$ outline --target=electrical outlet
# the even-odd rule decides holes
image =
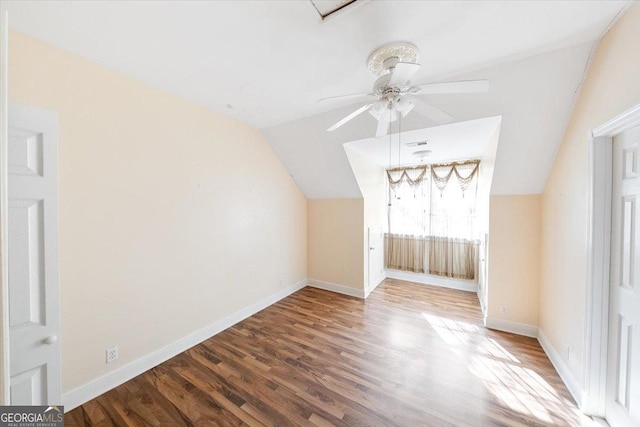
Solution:
[[[119,347],[116,346],[109,348],[106,349],[106,363],[108,364],[113,362],[118,359],[118,348]]]
[[[501,308],[501,313],[506,315],[507,313],[508,315],[508,307],[504,305],[502,305]]]

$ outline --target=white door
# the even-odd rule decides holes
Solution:
[[[372,290],[385,278],[384,273],[384,254],[383,233],[381,227],[368,228],[369,254],[369,278],[368,289]]]
[[[10,405],[61,405],[59,321],[58,282],[57,169],[57,116],[53,113],[16,104],[9,106],[8,171],[8,249],[10,356]]]
[[[607,375],[606,414],[607,420],[612,427],[640,425],[640,174],[639,170],[640,152],[640,126],[615,137],[613,141],[613,173],[610,292],[609,341]]]

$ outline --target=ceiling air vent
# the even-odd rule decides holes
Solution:
[[[422,158],[428,156],[432,153],[432,150],[418,150],[420,151],[415,151],[413,154],[414,156]]]
[[[426,139],[425,141],[411,142],[403,144],[407,147],[418,147],[425,146],[429,143],[428,142]]]
[[[323,21],[332,15],[355,3],[358,0],[309,0],[313,6],[320,16]]]

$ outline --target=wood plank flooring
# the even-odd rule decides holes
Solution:
[[[365,300],[307,287],[202,343],[64,415],[66,426],[324,426],[489,426],[587,425],[588,420],[580,414],[574,402],[536,340],[484,329],[477,297],[471,293],[387,279]]]

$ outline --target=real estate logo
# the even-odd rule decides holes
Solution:
[[[0,427],[64,427],[64,406],[45,406],[0,406]]]

